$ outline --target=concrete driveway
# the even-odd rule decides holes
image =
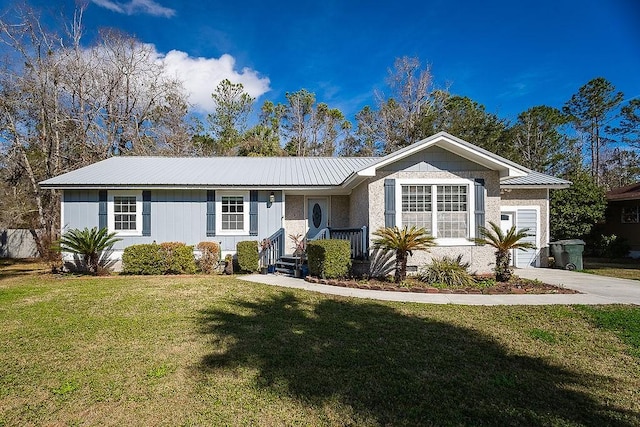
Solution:
[[[303,280],[281,275],[256,275],[240,276],[238,279],[259,283],[283,287],[301,289],[328,294],[377,300],[443,304],[484,305],[525,305],[578,304],[594,305],[601,304],[633,304],[640,305],[640,281],[612,278],[588,274],[552,269],[518,269],[514,272],[521,277],[529,279],[536,279],[546,283],[562,286],[582,292],[581,294],[506,295],[433,294],[368,290],[347,288],[310,283]]]

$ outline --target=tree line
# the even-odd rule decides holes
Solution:
[[[259,108],[240,83],[224,80],[211,91],[217,109],[203,118],[193,113],[179,76],[169,78],[149,47],[129,35],[113,30],[103,30],[88,44],[84,42],[81,8],[57,30],[47,30],[42,17],[29,7],[0,17],[0,42],[3,54],[0,68],[0,193],[2,200],[0,227],[31,228],[42,254],[46,254],[51,241],[59,235],[59,193],[40,189],[37,182],[112,156],[123,155],[204,156],[382,156],[443,130],[540,172],[549,173],[592,185],[601,197],[605,188],[616,187],[639,180],[640,99],[624,100],[624,95],[602,76],[585,83],[560,109],[542,105],[523,111],[514,122],[487,111],[483,105],[467,97],[451,93],[448,87],[436,87],[430,66],[423,66],[418,58],[398,57],[388,72],[385,90],[374,92],[374,104],[362,108],[351,123],[340,110],[317,100],[316,95],[305,89],[287,93],[283,104],[265,100]],[[256,124],[250,122],[257,112]]]

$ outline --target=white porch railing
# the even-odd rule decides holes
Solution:
[[[368,259],[368,234],[366,225],[359,228],[323,228],[314,236],[307,240],[336,239],[349,240],[351,248],[351,259]]]

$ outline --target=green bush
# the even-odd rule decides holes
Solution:
[[[623,258],[629,255],[630,246],[625,238],[620,237],[614,234],[610,235],[601,234],[596,237],[591,237],[587,240],[587,244],[584,251],[588,251],[590,255],[598,257],[612,258]]]
[[[194,274],[197,270],[195,259],[193,253],[193,246],[188,246],[183,243],[177,242],[166,242],[160,244],[163,252],[165,265],[164,270],[164,274]]]
[[[153,243],[151,244],[141,244],[129,246],[125,248],[122,258],[123,268],[123,273],[127,274],[144,275],[158,275],[164,273],[164,254],[160,245]]]
[[[441,258],[435,258],[420,272],[420,280],[427,283],[434,284],[440,284],[452,288],[460,288],[473,287],[475,282],[468,270],[470,264],[467,262],[462,262],[462,255],[459,255],[455,258],[445,256]]]
[[[219,262],[221,253],[220,251],[220,247],[217,242],[204,241],[197,244],[197,249],[202,253],[198,261],[199,266],[202,272],[206,274],[210,274],[214,273]]]
[[[314,276],[325,278],[339,278],[347,276],[351,267],[351,249],[349,240],[329,239],[327,240],[318,240],[308,242],[307,249],[307,256],[310,274]]]
[[[187,246],[183,243],[171,242],[159,244],[158,243],[133,245],[125,248],[122,259],[123,265],[123,273],[127,274],[146,275],[175,274],[192,274],[197,271],[192,246]]]
[[[258,271],[259,267],[259,262],[258,241],[254,240],[249,241],[242,241],[237,243],[237,258],[240,271],[245,272],[254,272]]]

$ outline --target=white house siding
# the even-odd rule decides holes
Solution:
[[[530,233],[536,235],[526,240],[537,245],[537,250],[518,251],[514,254],[516,266],[521,268],[535,265],[545,268],[548,264],[549,218],[548,189],[504,189],[501,191],[502,205],[502,211],[516,213],[516,228],[530,228]]]
[[[369,203],[369,218],[370,230],[374,231],[384,226],[384,179],[453,179],[460,178],[471,180],[478,178],[484,179],[486,192],[485,203],[485,224],[491,221],[499,223],[500,217],[500,200],[499,177],[498,172],[486,170],[471,170],[452,172],[436,170],[425,164],[418,165],[414,164],[411,170],[392,171],[386,170],[380,171],[376,177],[369,182],[368,187],[370,196]],[[470,244],[457,246],[439,246],[432,248],[429,252],[417,251],[409,258],[408,266],[413,269],[422,267],[434,257],[463,255],[463,260],[471,263],[471,270],[480,273],[490,273],[494,267],[495,259],[494,252],[490,246],[478,246]],[[460,165],[467,167],[483,168],[477,165],[460,161]],[[474,215],[472,206],[470,215]],[[424,169],[416,171],[417,168]]]

